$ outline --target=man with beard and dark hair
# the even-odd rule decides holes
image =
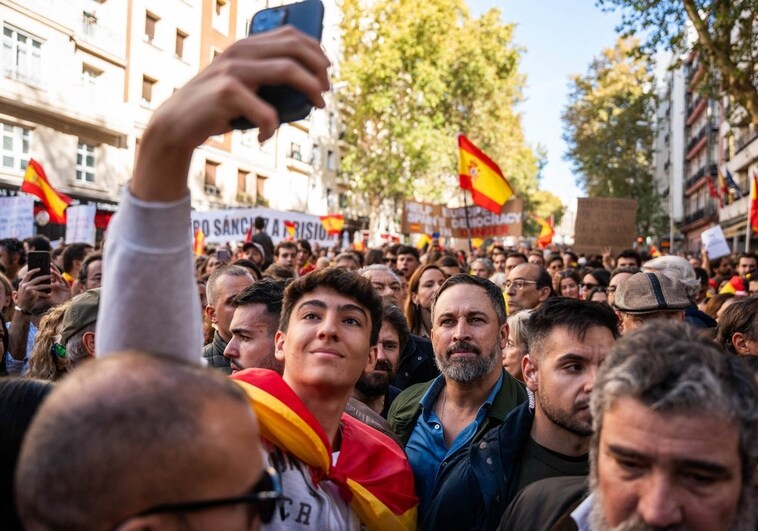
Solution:
[[[382,325],[375,348],[377,352],[377,360],[373,371],[362,375],[356,384],[353,397],[368,406],[375,412],[386,418],[390,405],[400,392],[398,388],[391,385],[397,371],[400,355],[408,341],[409,335],[409,329],[402,311],[395,304],[385,302]]]
[[[501,359],[508,333],[504,301],[501,290],[491,281],[460,273],[448,278],[435,294],[431,307],[432,321],[431,340],[441,375],[429,382],[412,386],[399,395],[390,408],[388,420],[402,441],[414,472],[416,491],[420,499],[420,515],[430,501],[438,477],[456,453],[479,441],[491,429],[501,424],[510,411],[526,399],[525,387],[502,369]]]
[[[758,385],[737,356],[727,355],[713,343],[703,339],[693,327],[671,321],[658,321],[645,326],[620,339],[598,373],[590,404],[593,420],[593,433],[590,451],[590,495],[560,516],[542,509],[546,506],[556,507],[565,499],[576,496],[576,485],[570,485],[569,478],[554,478],[533,484],[508,509],[499,529],[578,529],[583,531],[681,529],[700,531],[752,531],[756,529],[755,481],[758,461]]]
[[[589,402],[597,370],[611,349],[618,334],[617,319],[612,309],[604,304],[565,298],[554,298],[546,301],[533,311],[526,324],[528,338],[528,353],[522,360],[523,375],[528,388],[535,394],[534,406],[527,402],[514,409],[499,427],[490,431],[479,444],[473,445],[439,474],[433,497],[426,513],[421,515],[421,528],[436,530],[472,528],[480,530],[492,529],[498,524],[505,509],[520,489],[540,479],[557,476],[585,476],[589,470],[588,456],[592,427]]]

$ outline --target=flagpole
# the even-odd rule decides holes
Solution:
[[[751,211],[753,199],[754,188],[756,184],[752,175],[749,175],[750,186],[749,187],[749,199],[747,207],[746,224],[746,230],[745,235],[746,239],[745,246],[745,253],[750,253],[750,241],[752,236]]]
[[[463,192],[464,208],[466,222],[467,232],[467,238],[469,250],[470,254],[473,255],[473,248],[471,234],[469,219],[468,207],[466,199],[466,191],[464,188]]]

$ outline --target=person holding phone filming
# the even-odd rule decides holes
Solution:
[[[201,364],[200,349],[202,342],[199,304],[194,277],[190,235],[187,229],[190,218],[190,199],[187,187],[188,170],[194,148],[210,136],[230,132],[232,120],[242,117],[259,126],[259,141],[271,138],[279,124],[276,109],[258,96],[258,87],[287,85],[301,92],[317,107],[325,106],[321,92],[329,89],[328,60],[317,41],[286,26],[236,42],[157,110],[144,133],[133,179],[125,188],[120,210],[111,221],[97,334],[97,357],[107,357],[129,349],[180,363]],[[140,497],[140,489],[128,488],[138,472],[127,466],[138,455],[151,455],[147,447],[135,447],[133,452],[115,452],[106,459],[91,463],[100,478],[110,469],[113,474],[108,489],[96,490],[95,484],[85,480],[94,472],[81,467],[59,471],[82,480],[68,483],[91,487],[92,492],[80,492],[75,496],[57,490],[55,500],[45,500],[32,509],[28,496],[40,498],[45,486],[27,484],[18,499],[22,515],[30,519],[41,517],[40,513],[65,504],[68,514],[88,514],[91,507],[99,507],[102,521],[67,528],[88,529],[114,528],[166,529],[178,521],[192,528],[257,529],[260,519],[268,529],[358,529],[355,504],[366,498],[358,493],[351,496],[341,488],[333,490],[334,500],[324,511],[302,514],[289,505],[293,491],[285,492],[275,511],[244,511],[242,481],[226,481],[226,473],[253,478],[260,473],[261,463],[245,458],[260,447],[257,436],[241,440],[218,430],[211,439],[231,455],[239,456],[234,467],[206,467],[199,463],[174,463],[194,455],[187,447],[163,454],[170,461],[154,465],[177,471],[193,470],[192,478],[205,478],[201,500],[185,476],[167,478],[161,492],[177,513],[156,515],[149,512],[156,501]],[[385,489],[381,494],[384,519],[408,525],[382,525],[375,520],[359,518],[371,529],[415,528],[415,499],[409,465],[398,448],[395,461],[379,467],[379,471],[403,468],[411,486],[402,492],[387,472],[376,480]],[[212,515],[207,511],[180,512],[190,503],[213,499],[241,501],[210,509],[218,522],[212,527],[193,524]],[[155,438],[148,446],[162,445],[163,427],[155,426]],[[87,439],[87,427],[60,437]],[[366,465],[375,468],[379,460],[366,451]],[[102,516],[106,501],[116,514]],[[400,494],[407,496],[396,504],[386,499]],[[154,298],[157,290],[174,296]],[[163,520],[144,521],[146,513]],[[129,422],[140,423],[140,416],[130,416]],[[113,404],[103,400],[98,407],[105,408]],[[340,421],[341,407],[332,420]],[[341,445],[341,455],[345,455],[346,444]],[[32,463],[35,456],[30,453],[26,457]],[[40,453],[54,449],[36,448]],[[240,427],[251,420],[239,420]],[[267,420],[260,416],[262,428]],[[211,456],[216,450],[201,453]]]

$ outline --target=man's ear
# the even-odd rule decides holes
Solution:
[[[731,341],[737,354],[743,355],[745,354],[749,354],[749,348],[747,344],[748,337],[744,334],[740,332],[735,332],[732,336]]]
[[[507,321],[499,328],[499,343],[501,351],[505,349],[507,344],[507,341],[509,333],[509,326]]]
[[[375,345],[369,348],[369,352],[366,365],[363,370],[363,374],[367,374],[373,371],[376,365],[377,357],[378,353],[377,346]]]
[[[284,351],[284,345],[286,338],[286,333],[281,331],[277,331],[274,338],[275,344],[275,356],[278,361],[284,362],[285,358]]]
[[[543,302],[549,298],[551,292],[551,288],[549,287],[544,287],[540,288],[540,294],[538,299],[540,303]]]
[[[89,356],[95,357],[95,332],[85,332],[82,336],[82,344],[87,352]]]
[[[529,389],[534,392],[537,391],[539,380],[539,373],[537,365],[529,354],[527,354],[522,359],[522,373],[526,384]]]
[[[211,324],[217,324],[218,321],[216,315],[215,308],[211,305],[209,304],[205,307],[204,312]]]

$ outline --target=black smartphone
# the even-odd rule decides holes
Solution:
[[[304,0],[306,1],[261,10],[254,15],[251,22],[249,31],[250,35],[272,30],[285,25],[290,25],[304,33],[320,41],[322,36],[324,9],[321,0]],[[287,86],[264,86],[259,89],[258,94],[261,98],[271,104],[277,111],[279,122],[286,123],[304,119],[310,112],[312,108],[312,102],[300,92]],[[231,125],[236,129],[249,129],[257,126],[244,118],[240,117],[232,120]]]
[[[47,251],[30,251],[27,255],[27,260],[28,270],[39,268],[41,270],[34,274],[32,278],[36,278],[40,276],[51,274],[51,254]],[[46,293],[51,293],[51,287],[43,290]]]

